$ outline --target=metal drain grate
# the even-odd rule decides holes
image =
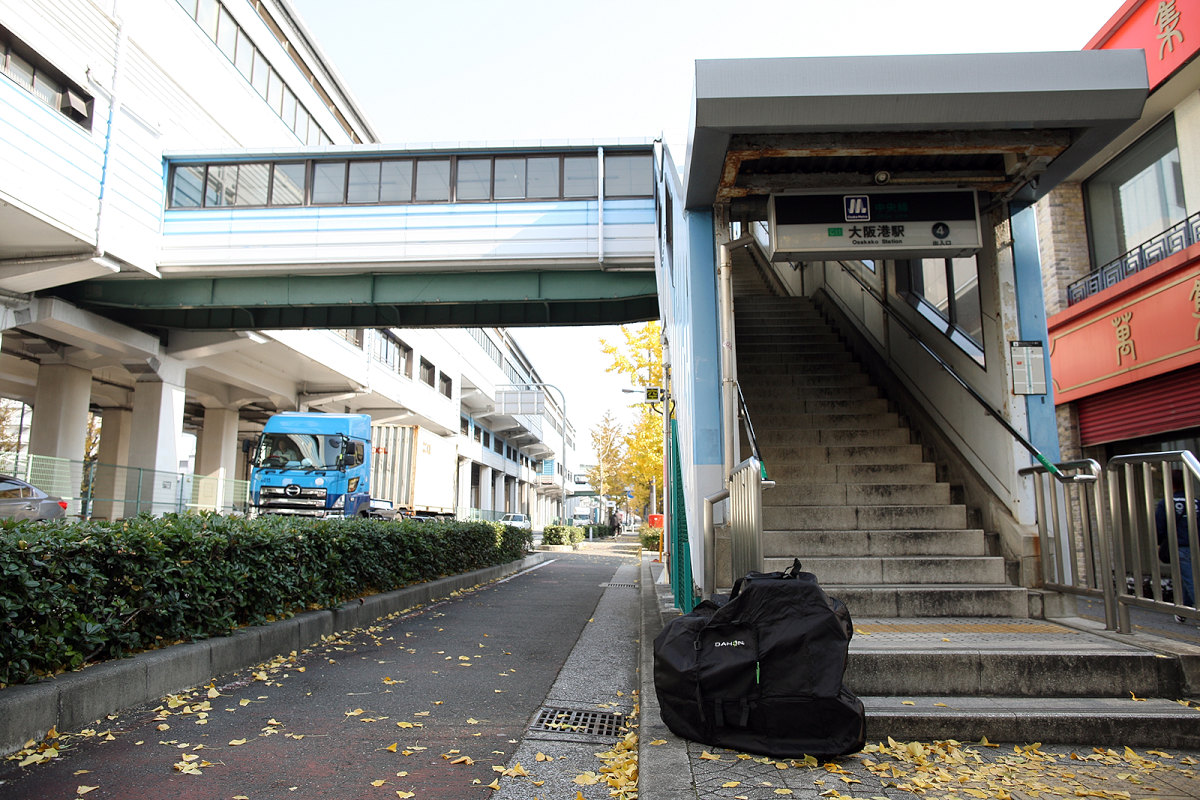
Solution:
[[[603,583],[599,585],[602,588],[637,588],[637,583]]]
[[[620,714],[612,712],[573,709],[558,707],[542,707],[529,727],[535,738],[560,738],[567,741],[598,740],[618,738],[624,717]]]

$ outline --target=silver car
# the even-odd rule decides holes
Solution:
[[[43,520],[63,518],[68,505],[65,500],[51,495],[24,481],[14,477],[0,475],[0,517],[19,520]]]
[[[520,513],[507,513],[499,520],[503,524],[519,528],[531,529],[531,521],[528,515]]]

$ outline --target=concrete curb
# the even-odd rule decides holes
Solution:
[[[641,571],[641,621],[639,665],[639,695],[640,703],[638,751],[639,800],[687,800],[698,796],[686,742],[673,734],[662,721],[654,683],[654,665],[653,642],[663,626],[660,604],[650,565],[653,554],[643,553]],[[666,740],[664,745],[650,745],[655,740]]]
[[[241,629],[229,635],[141,653],[130,658],[106,662],[30,684],[10,686],[0,691],[0,755],[18,751],[29,739],[40,739],[52,728],[69,732],[89,725],[116,711],[156,700],[169,694],[200,685],[212,679],[321,642],[321,637],[369,624],[397,611],[448,597],[452,592],[502,578],[544,562],[550,554],[537,552],[523,559],[355,600],[335,609],[307,612],[271,624]]]

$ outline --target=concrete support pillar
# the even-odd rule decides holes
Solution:
[[[205,409],[203,427],[198,443],[197,464],[196,471],[200,485],[196,487],[199,508],[228,513],[234,507],[233,478],[236,472],[239,452],[238,427],[238,413],[236,409],[214,407]]]
[[[505,493],[505,477],[503,472],[498,470],[493,469],[491,486],[495,503],[493,507],[498,513],[503,513],[507,511]]]
[[[91,397],[91,370],[70,364],[43,364],[39,369],[29,438],[30,468],[30,481],[45,491],[61,496],[68,501],[67,516],[80,514],[83,508],[80,500],[89,406]]]
[[[127,514],[146,512],[157,514],[183,510],[191,500],[191,487],[182,484],[179,468],[179,440],[181,435],[184,411],[186,369],[177,360],[165,358],[154,362],[149,370],[139,376],[134,390],[133,411],[137,424],[132,432],[130,447],[130,465],[140,469],[132,470],[126,485],[126,499],[135,505],[125,509]]]
[[[469,509],[471,506],[471,469],[472,463],[469,458],[460,458],[458,461],[458,490],[456,504],[460,509]]]
[[[91,518],[104,519],[119,519],[124,517],[124,490],[127,467],[132,426],[132,410],[113,407],[103,410],[93,489],[93,500],[88,514]]]
[[[480,507],[481,511],[489,511],[494,510],[494,489],[493,470],[489,467],[485,465],[480,465],[479,469]]]

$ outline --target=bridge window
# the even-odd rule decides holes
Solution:
[[[444,373],[439,374],[439,389],[442,394],[447,397],[452,397],[453,389],[453,383],[451,378]]]
[[[494,165],[494,198],[498,200],[509,199],[523,199],[526,195],[526,159],[521,157],[513,158],[496,158]]]
[[[605,197],[644,196],[653,194],[653,168],[651,156],[647,154],[619,154],[605,156]]]
[[[347,161],[319,161],[314,163],[313,175],[312,204],[339,204],[345,202],[345,196]]]
[[[531,157],[526,160],[526,197],[530,199],[557,198],[560,194],[560,157]]]
[[[0,26],[0,71],[30,93],[41,102],[87,129],[91,127],[93,99],[71,83],[47,62]]]
[[[577,198],[596,197],[598,185],[598,159],[594,156],[568,156],[563,158],[563,197],[570,198]]]
[[[457,158],[456,199],[460,201],[479,200],[489,200],[491,193],[491,158]]]
[[[420,360],[420,380],[431,387],[435,385],[436,368],[432,363],[422,357]]]
[[[304,201],[306,170],[306,165],[302,162],[282,163],[274,165],[270,198],[270,204],[275,206],[288,205],[301,205]]]
[[[175,207],[198,207],[202,205],[205,168],[202,164],[192,166],[178,166],[172,172],[172,186],[170,196],[170,206]]]
[[[382,161],[381,172],[380,201],[385,203],[394,202],[411,202],[413,190],[413,164],[410,159]]]
[[[379,199],[380,187],[380,171],[381,163],[377,161],[350,161],[349,166],[349,173],[347,203],[377,203]]]
[[[450,200],[450,158],[443,159],[424,159],[416,161],[416,173],[415,200],[419,202],[446,202]]]

